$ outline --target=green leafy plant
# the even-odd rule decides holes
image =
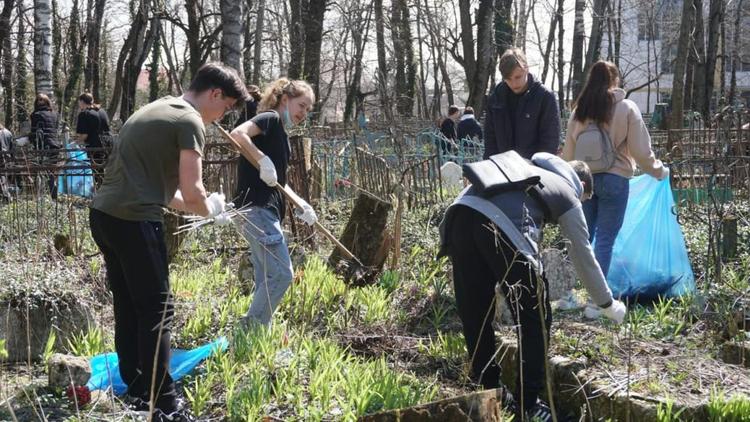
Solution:
[[[96,327],[85,331],[78,335],[74,335],[67,343],[68,352],[74,355],[79,356],[89,357],[103,353],[108,349],[105,338],[105,336],[101,328]]]

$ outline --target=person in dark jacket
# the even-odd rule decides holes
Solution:
[[[625,305],[613,298],[590,244],[581,202],[590,198],[593,191],[591,171],[584,162],[566,162],[556,156],[546,153],[535,154],[529,164],[513,150],[493,157],[511,168],[523,166],[530,175],[539,177],[541,183],[536,195],[522,189],[499,190],[489,194],[475,185],[468,186],[446,211],[440,226],[441,245],[440,254],[449,256],[452,263],[456,308],[462,323],[471,369],[471,380],[487,389],[501,388],[500,369],[497,363],[498,349],[492,324],[495,311],[495,286],[499,284],[514,320],[519,344],[515,361],[523,363],[516,379],[515,401],[507,392],[503,396],[503,406],[517,413],[518,420],[552,421],[552,414],[546,404],[537,399],[545,386],[545,364],[549,345],[552,316],[547,292],[548,286],[539,257],[539,245],[544,224],[558,224],[561,232],[570,242],[569,255],[578,275],[593,301],[601,306],[603,315],[622,324],[626,311]]]
[[[53,111],[51,102],[48,96],[40,92],[36,97],[34,105],[34,110],[30,116],[31,122],[31,132],[29,136],[30,141],[37,149],[47,151],[43,155],[44,161],[48,164],[57,164],[59,157],[59,150],[62,146],[57,136],[58,122],[58,115]],[[57,198],[57,176],[53,173],[49,178],[48,185],[52,199]]]
[[[467,106],[464,110],[457,127],[457,135],[459,140],[470,139],[483,140],[483,133],[482,128],[475,117],[473,107]]]
[[[89,93],[84,93],[79,96],[78,101],[80,111],[77,118],[76,131],[76,139],[78,143],[85,144],[86,148],[102,148],[100,133],[100,128],[101,124],[99,112],[99,105],[94,103],[94,97]],[[103,151],[88,152],[93,163],[99,164],[103,164],[104,154]]]
[[[459,108],[452,104],[448,109],[448,115],[443,121],[440,126],[440,131],[446,140],[440,140],[439,146],[443,154],[447,154],[453,152],[453,143],[457,138],[456,125],[459,115]]]
[[[484,125],[485,145],[484,158],[513,149],[525,158],[530,159],[533,154],[539,152],[557,153],[561,135],[559,109],[555,94],[545,87],[530,74],[525,56],[519,48],[512,48],[505,51],[499,62],[499,67],[503,80],[494,89],[489,97]]]

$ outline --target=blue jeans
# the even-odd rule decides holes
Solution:
[[[583,203],[583,210],[586,218],[589,234],[589,239],[592,243],[595,239],[594,249],[595,256],[606,278],[610,265],[614,243],[618,233],[622,226],[629,195],[629,180],[623,176],[607,173],[598,173],[593,175],[594,192],[592,198]]]
[[[290,285],[293,277],[293,270],[287,244],[284,237],[279,220],[275,212],[263,207],[251,207],[247,210],[242,212],[242,217],[233,219],[239,231],[245,238],[249,244],[255,279],[255,290],[252,303],[242,323],[246,325],[253,323],[269,326],[273,314],[284,294]]]

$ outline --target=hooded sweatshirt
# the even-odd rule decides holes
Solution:
[[[606,173],[616,174],[626,178],[633,178],[636,165],[643,171],[658,179],[664,178],[666,171],[662,162],[656,158],[651,148],[651,138],[637,106],[634,102],[625,98],[625,90],[616,87],[613,91],[615,99],[614,109],[611,121],[602,128],[608,131],[616,152],[616,160],[614,164]],[[562,155],[564,160],[569,161],[574,159],[576,140],[578,136],[592,121],[581,122],[574,119],[575,109],[567,124],[566,139]]]
[[[586,222],[579,198],[583,190],[583,186],[571,166],[558,157],[548,153],[537,153],[532,158],[532,171],[541,178],[542,187],[540,193],[544,206],[534,197],[522,190],[505,191],[486,198],[479,195],[472,186],[467,187],[456,199],[446,212],[443,220],[440,225],[441,245],[440,255],[450,254],[450,246],[447,241],[448,228],[452,222],[455,206],[467,206],[481,213],[496,225],[508,238],[519,253],[524,256],[539,275],[543,272],[542,264],[538,257],[538,244],[541,240],[542,229],[545,223],[559,224],[562,235],[571,242],[568,252],[577,273],[595,304],[605,308],[611,305],[612,295],[589,242]]]

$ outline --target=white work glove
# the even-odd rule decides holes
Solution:
[[[310,226],[314,225],[318,218],[313,208],[307,203],[303,201],[301,207],[295,209],[295,216],[301,220],[305,223]]]
[[[278,178],[274,163],[272,161],[268,156],[265,156],[258,161],[260,174],[260,179],[269,186],[274,187],[278,182]]]
[[[607,308],[602,309],[602,315],[603,315],[619,324],[623,323],[627,309],[624,303],[618,300],[613,300],[612,304]]]
[[[213,218],[225,211],[226,205],[225,199],[225,195],[215,192],[210,194],[206,201],[206,203],[209,213],[207,218]]]

